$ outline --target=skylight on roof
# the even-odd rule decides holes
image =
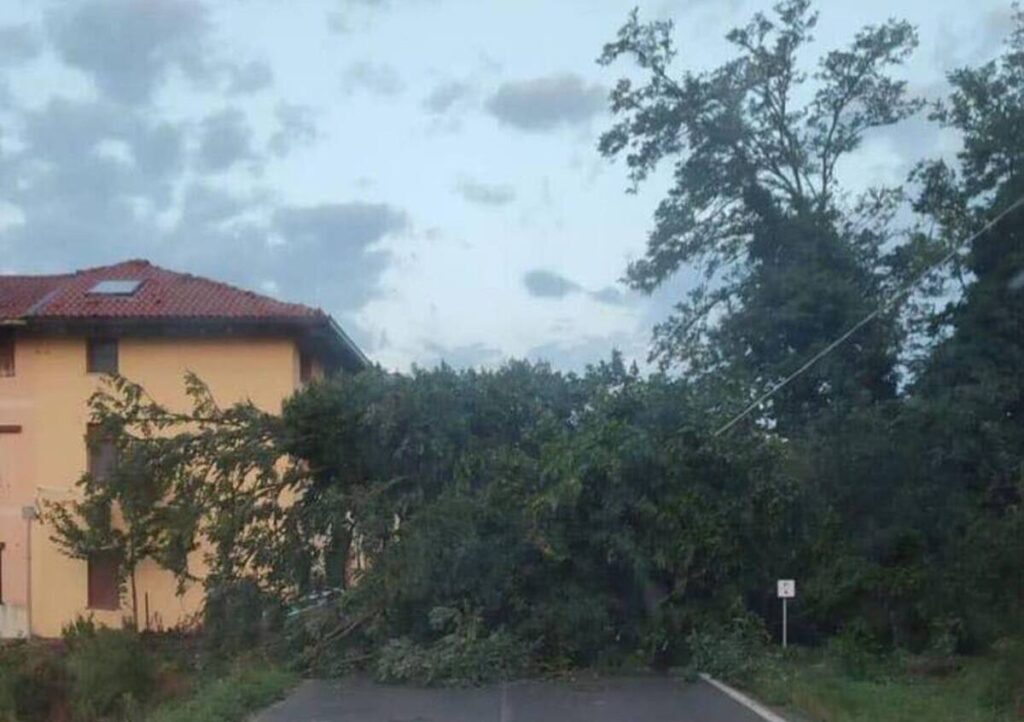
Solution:
[[[134,294],[143,282],[139,280],[105,280],[99,282],[91,288],[88,292],[90,294],[112,296],[130,296]]]

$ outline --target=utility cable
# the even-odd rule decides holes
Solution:
[[[986,223],[983,227],[963,241],[956,245],[940,259],[923,270],[900,289],[885,300],[875,309],[860,320],[822,349],[789,375],[762,394],[738,414],[714,432],[712,436],[717,437],[725,433],[791,382],[805,372],[847,340],[858,331],[905,297],[927,276],[953,259],[963,247],[970,245],[978,238],[996,225],[1004,218],[1018,208],[1024,206],[1024,194],[1016,201]]]

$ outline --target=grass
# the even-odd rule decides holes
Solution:
[[[910,672],[909,668],[921,666],[898,658],[879,659],[874,669],[865,670],[860,665],[853,674],[841,660],[820,651],[795,650],[788,654],[768,658],[743,685],[766,704],[797,711],[796,717],[823,722],[1005,722],[1024,719],[1021,696],[1024,691],[1024,644],[1012,650],[1006,648],[983,657],[958,659],[956,667],[939,676]]]
[[[246,718],[252,712],[260,709],[283,697],[288,690],[297,682],[297,676],[291,672],[264,662],[258,663],[239,664],[226,675],[202,685],[188,698],[169,702],[155,710],[146,717],[147,722],[237,722]]]

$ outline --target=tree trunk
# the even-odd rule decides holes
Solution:
[[[132,603],[132,618],[134,629],[137,633],[139,631],[138,608],[138,604],[136,578],[136,565],[132,563],[130,574],[130,579]]]

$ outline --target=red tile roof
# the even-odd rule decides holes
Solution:
[[[130,260],[114,265],[88,269],[69,274],[46,276],[0,276],[0,321],[20,319],[119,319],[123,320],[222,319],[255,320],[329,320],[323,311],[299,304],[287,303],[215,281],[158,267],[143,260]],[[131,296],[102,295],[89,292],[97,283],[108,280],[133,280],[143,282]]]

